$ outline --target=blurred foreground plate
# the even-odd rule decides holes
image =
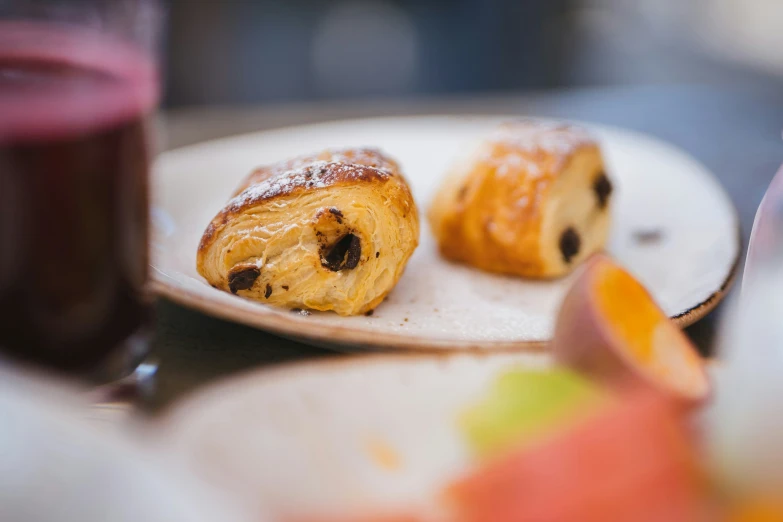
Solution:
[[[464,149],[487,134],[503,117],[442,117],[373,118],[287,128],[203,143],[163,154],[155,169],[153,264],[157,292],[172,300],[205,313],[320,346],[348,348],[451,349],[536,349],[551,338],[557,308],[572,279],[538,282],[494,275],[447,262],[439,257],[425,217],[432,195],[450,164]],[[341,317],[329,312],[304,316],[244,299],[212,288],[196,271],[196,249],[202,233],[243,177],[261,165],[328,147],[377,146],[399,161],[412,187],[422,218],[421,242],[398,285],[371,317]],[[636,275],[648,288],[664,310],[683,327],[697,321],[718,304],[732,280],[740,252],[738,217],[729,198],[708,170],[681,150],[648,136],[624,130],[587,124],[601,141],[609,173],[615,183],[614,222],[608,252]]]
[[[497,376],[511,368],[544,369],[552,365],[547,354],[518,353],[488,356],[469,354],[436,356],[380,355],[286,366],[277,369],[257,371],[211,386],[176,406],[155,430],[166,453],[194,475],[235,496],[237,505],[250,511],[261,505],[273,516],[293,517],[320,514],[325,519],[353,513],[368,513],[411,509],[428,512],[438,512],[437,495],[441,489],[475,464],[457,424],[459,415],[483,396]]]

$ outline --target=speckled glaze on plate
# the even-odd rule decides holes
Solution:
[[[153,275],[158,293],[177,302],[215,316],[256,327],[316,345],[346,349],[499,350],[540,349],[551,337],[556,310],[573,276],[555,281],[532,281],[493,275],[441,259],[424,218],[420,244],[399,284],[372,317],[341,317],[328,312],[305,316],[236,297],[212,288],[195,271],[196,250],[202,231],[227,200],[238,182],[256,166],[329,147],[377,146],[399,161],[410,183],[423,218],[438,183],[455,157],[505,119],[496,117],[452,117],[442,116],[367,119],[287,128],[204,143],[165,153],[157,163],[154,176],[153,245]],[[732,281],[741,249],[737,215],[728,196],[709,171],[681,150],[645,135],[614,128],[588,125],[602,144],[608,171],[615,184],[614,221],[608,252],[640,278],[667,313],[683,326],[693,323],[717,305]]]

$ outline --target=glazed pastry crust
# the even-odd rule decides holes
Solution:
[[[246,178],[228,203],[204,231],[197,253],[197,271],[217,288],[276,306],[336,312],[341,315],[354,315],[367,312],[379,305],[399,280],[410,257],[418,244],[419,226],[417,209],[406,181],[394,161],[374,149],[347,149],[326,151],[260,168]]]
[[[551,278],[565,275],[591,254],[604,248],[609,233],[611,184],[605,174],[602,156],[597,142],[585,131],[577,127],[534,121],[505,123],[476,149],[469,158],[455,166],[438,192],[430,208],[429,219],[443,256],[488,271],[534,278]]]

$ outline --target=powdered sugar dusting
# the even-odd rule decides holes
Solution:
[[[228,203],[225,210],[231,212],[264,200],[291,193],[298,189],[323,189],[338,181],[345,182],[387,178],[393,174],[386,170],[353,163],[342,163],[334,161],[319,160],[303,165],[299,161],[288,163],[291,168],[270,173],[270,177],[249,186]]]
[[[346,149],[332,149],[322,152],[317,159],[334,162],[360,165],[372,167],[391,172],[397,172],[399,169],[396,163],[377,149],[371,148],[350,148]]]
[[[571,154],[581,147],[597,144],[595,140],[586,129],[571,125],[548,121],[523,120],[503,124],[494,132],[489,141],[493,143],[502,144],[529,154],[544,153],[559,156],[566,156]]]
[[[345,149],[327,149],[314,154],[300,156],[295,158],[259,168],[248,176],[233,195],[236,196],[252,185],[260,183],[271,178],[285,175],[291,171],[296,171],[318,162],[341,163],[365,166],[387,171],[391,173],[399,173],[399,167],[395,162],[376,149],[370,148],[347,148]]]
[[[288,192],[297,187],[316,188],[324,188],[326,185],[324,181],[324,176],[327,172],[326,167],[329,163],[325,161],[318,161],[305,166],[297,166],[292,169],[279,173],[279,174],[257,184],[251,186],[236,198],[242,200],[265,199],[281,193]]]
[[[529,177],[534,178],[540,177],[543,174],[539,165],[528,157],[517,153],[511,153],[500,158],[494,158],[498,160],[496,172],[496,176],[503,177],[521,170],[525,171]],[[485,159],[491,160],[494,159],[490,156]]]
[[[533,181],[558,172],[565,161],[579,149],[583,147],[597,145],[596,141],[587,130],[580,127],[549,121],[521,120],[504,123],[497,128],[484,143],[481,154],[481,161],[494,167],[495,175],[500,178],[524,172],[527,179]]]

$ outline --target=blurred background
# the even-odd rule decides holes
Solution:
[[[530,90],[592,86],[685,83],[747,84],[783,75],[783,2],[777,0],[232,0],[213,1],[171,0],[167,106],[173,108],[203,105],[256,104],[332,99],[373,99]]]

